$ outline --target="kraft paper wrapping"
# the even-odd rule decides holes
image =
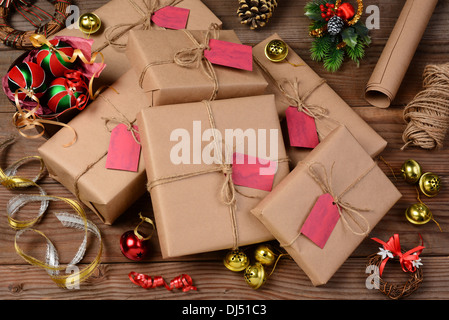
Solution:
[[[365,99],[372,105],[381,108],[388,108],[395,98],[415,53],[438,1],[439,0],[428,0],[424,1],[412,0],[407,0],[384,49],[372,74],[366,86]]]
[[[89,38],[94,39],[92,51],[100,51],[103,53],[107,67],[103,72],[101,76],[95,83],[99,85],[104,84],[112,84],[122,75],[129,70],[131,66],[125,54],[126,48],[115,45],[109,45],[105,37],[105,29],[118,25],[134,24],[143,19],[144,17],[141,12],[146,12],[146,8],[145,4],[151,4],[154,0],[112,0],[93,12],[100,17],[102,24],[101,29],[96,33],[90,35]],[[176,7],[190,9],[189,17],[186,28],[192,30],[204,30],[208,28],[211,23],[217,23],[221,28],[222,22],[200,0],[183,0],[176,5]],[[88,37],[75,27],[78,22],[77,20],[73,25],[66,28],[55,35]],[[126,33],[117,40],[118,43],[126,45],[128,40],[128,34]],[[172,2],[168,0],[159,0],[160,6]],[[150,28],[157,29],[161,28],[152,23]],[[138,25],[134,29],[142,29],[144,25]]]
[[[71,147],[63,148],[64,144],[74,138],[71,130],[67,128],[61,129],[52,137],[39,147],[38,151],[46,164],[50,176],[63,185],[76,196],[88,207],[99,216],[104,223],[110,225],[141,196],[146,192],[146,179],[145,168],[142,155],[139,163],[138,172],[123,171],[106,169],[105,165],[111,135],[105,126],[105,121],[102,117],[114,117],[121,120],[125,116],[130,123],[135,122],[136,114],[142,109],[150,107],[145,95],[141,94],[134,71],[130,70],[114,83],[112,88],[106,90],[81,113],[68,123],[77,133],[77,141]],[[79,192],[75,191],[77,185]],[[114,127],[110,124],[110,130]]]
[[[127,49],[128,58],[131,62],[137,75],[142,78],[142,87],[153,106],[182,103],[195,102],[209,99],[214,90],[214,83],[205,73],[201,66],[180,66],[172,62],[176,53],[187,48],[195,48],[195,44],[183,30],[162,30],[136,31],[132,30],[129,35],[129,41]],[[243,97],[264,94],[268,84],[259,70],[247,71],[217,65],[213,65],[218,81],[218,92],[216,99]],[[236,34],[233,30],[220,30],[218,39],[235,43],[241,43]],[[190,30],[190,32],[198,42],[202,45],[207,31]]]
[[[150,192],[163,257],[174,257],[231,248],[234,243],[233,229],[228,206],[222,202],[221,192],[225,177],[222,172],[213,172],[189,177],[153,187]],[[195,157],[200,156],[202,151],[214,139],[209,137],[200,143],[196,142],[210,127],[207,108],[203,102],[153,107],[138,114],[138,123],[149,184],[165,177],[198,172],[203,170],[217,167],[217,163],[207,164],[203,161],[193,163]],[[285,159],[286,155],[281,134],[273,95],[217,100],[210,103],[217,129],[225,140],[225,129],[238,129],[255,132],[259,144],[258,151],[263,146],[264,138],[260,130],[267,134],[266,147],[268,156],[260,158],[275,160]],[[273,235],[249,212],[268,192],[240,186],[236,186],[236,228],[238,235],[238,245],[242,246],[274,239]],[[171,141],[171,134],[176,129],[188,132],[190,146],[189,163],[174,164],[170,156],[172,148],[180,141]],[[277,185],[289,172],[288,163],[279,161],[273,184]],[[202,129],[194,132],[193,121],[200,121]],[[277,148],[278,158],[270,156],[270,147]],[[270,144],[270,129],[279,133]],[[235,145],[243,145],[248,150],[248,141],[242,144],[234,141]]]
[[[298,79],[300,95],[303,96],[308,92],[312,92],[304,101],[306,105],[316,105],[327,109],[328,113],[328,119],[318,119],[316,122],[317,130],[324,136],[340,125],[345,125],[371,157],[375,157],[383,151],[387,145],[386,141],[368,124],[327,84],[318,85],[323,79],[311,68],[289,47],[288,61],[294,64],[302,64],[297,68],[286,62],[272,62],[265,57],[265,47],[270,40],[278,39],[282,40],[278,34],[274,34],[260,43],[253,48],[253,55],[257,62],[265,72],[266,78],[269,83],[267,91],[271,93],[275,94],[277,110],[280,119],[284,120],[286,109],[291,105],[285,96],[279,89],[278,84],[285,86],[285,88],[289,88],[285,82]],[[285,138],[288,154],[292,161],[292,165],[294,165],[306,157],[309,153],[310,149],[291,147],[289,145],[287,132]],[[285,121],[281,121],[284,128],[286,127]]]
[[[326,284],[362,241],[366,237],[352,233],[342,221],[340,217],[327,242],[322,249],[302,234],[297,237],[301,228],[318,198],[324,192],[309,173],[308,163],[321,163],[327,170],[329,177],[332,165],[334,166],[330,179],[333,192],[338,196],[346,189],[353,184],[347,193],[342,196],[342,200],[357,208],[368,209],[360,213],[367,219],[370,232],[400,198],[401,194],[393,184],[343,125],[333,131],[322,143],[313,150],[305,160],[301,163],[251,211],[272,233],[281,244],[288,244],[296,238],[292,245],[284,248],[310,279],[315,286]],[[359,231],[356,225],[346,214],[346,219],[355,232]],[[354,184],[359,177],[364,177],[359,181]]]

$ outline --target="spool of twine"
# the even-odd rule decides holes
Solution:
[[[414,145],[428,150],[439,149],[443,147],[444,142],[449,125],[449,63],[445,64],[426,66],[423,75],[423,84],[424,90],[418,93],[412,101],[405,107],[404,114],[404,120],[408,124],[403,134],[403,140],[405,144],[401,149],[402,151],[409,146]]]

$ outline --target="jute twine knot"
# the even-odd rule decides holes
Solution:
[[[405,107],[404,114],[404,120],[408,124],[403,134],[403,140],[405,144],[400,150],[403,150],[412,144],[427,150],[439,149],[443,147],[444,142],[449,125],[449,64],[429,65],[425,68],[423,75],[423,84],[424,90],[418,93],[412,101]]]

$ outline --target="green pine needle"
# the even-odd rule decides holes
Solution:
[[[325,56],[324,61],[324,65],[325,69],[331,72],[335,72],[339,70],[344,60],[345,52],[344,50],[340,50],[335,46],[331,46],[329,51],[327,55]]]
[[[315,38],[315,39],[312,44],[310,51],[312,60],[318,61],[322,61],[326,56],[328,53],[330,49],[332,44],[332,40],[328,37],[326,36],[322,36],[324,37]]]

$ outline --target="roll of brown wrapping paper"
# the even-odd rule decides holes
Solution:
[[[405,75],[435,8],[438,0],[407,0],[375,68],[366,86],[365,99],[372,105],[381,108],[388,108],[396,96]]]

